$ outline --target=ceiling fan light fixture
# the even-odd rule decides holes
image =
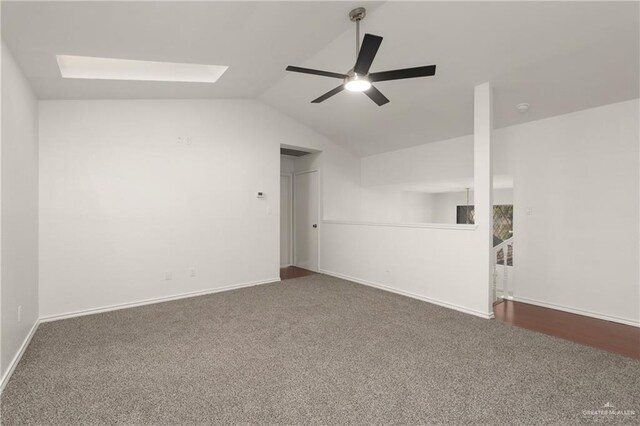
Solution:
[[[349,77],[345,80],[345,89],[352,92],[363,92],[371,88],[371,83],[366,77],[362,77],[355,75],[357,76]]]
[[[371,83],[376,82],[431,76],[435,75],[436,66],[432,65],[369,73],[370,69],[383,39],[380,35],[365,34],[360,44],[360,23],[367,11],[363,8],[356,8],[349,13],[350,19],[356,23],[356,61],[352,69],[344,74],[288,65],[286,71],[336,78],[343,80],[340,85],[311,101],[315,104],[321,103],[345,90],[363,93],[379,106],[389,103],[388,99]]]

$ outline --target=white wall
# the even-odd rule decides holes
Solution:
[[[417,146],[410,148],[361,158],[361,184],[366,187],[385,186],[393,185],[408,188],[413,187],[418,190],[443,191],[461,191],[467,187],[472,187],[474,183],[474,153],[473,148],[474,140],[472,135],[465,136]],[[513,158],[512,147],[501,136],[502,129],[494,132],[493,165],[494,187],[512,187],[513,165],[511,159]]]
[[[406,184],[441,186],[448,188],[458,184],[460,188],[469,187],[473,182],[473,137],[471,135],[422,145],[411,148],[365,157],[361,161],[361,177],[363,187]]]
[[[434,223],[434,209],[435,205],[434,200],[434,194],[412,191],[402,191],[402,209],[401,222],[406,223]]]
[[[433,223],[444,223],[455,224],[457,219],[457,206],[466,205],[467,201],[467,193],[458,191],[456,192],[448,192],[433,194]],[[513,188],[493,189],[493,205],[513,204]],[[473,198],[474,194],[472,190],[469,193],[469,204],[473,206]]]
[[[305,127],[257,101],[244,100],[169,101],[40,101],[40,291],[41,313],[44,317],[245,283],[277,280],[279,266],[280,144],[324,150],[323,154],[345,157],[340,148]],[[266,199],[256,199],[258,190],[266,193]],[[165,280],[165,271],[173,272],[173,280]],[[196,268],[196,278],[189,277],[189,268]],[[330,175],[326,187],[337,185]],[[340,195],[339,191],[329,191],[333,196]]]
[[[321,209],[324,219],[358,219],[360,215],[360,200],[362,196],[360,181],[360,159],[333,144],[327,144],[322,152],[301,157],[295,160],[294,167],[296,172],[315,170],[321,170],[320,176],[321,180],[320,187],[322,196],[321,203]]]
[[[294,167],[295,157],[294,157],[282,155],[280,157],[280,167],[281,173],[291,173],[294,171]]]
[[[292,182],[293,178],[292,175],[281,175],[280,180],[280,267],[290,266],[292,263],[292,208],[293,204],[292,193]]]
[[[621,322],[637,324],[640,320],[639,247],[639,171],[638,99],[501,129],[494,132],[494,178],[499,182],[512,181],[516,246],[514,266],[516,277],[514,295],[524,301],[538,303]],[[426,263],[424,259],[435,259],[445,270],[462,266],[470,259],[441,259],[442,253],[433,249],[428,241],[448,241],[438,231],[419,229],[410,235],[405,230],[393,232],[376,227],[367,226],[349,230],[347,237],[335,228],[323,235],[323,268],[380,284],[417,291],[421,279],[425,293],[463,304],[456,293],[444,294],[428,287],[432,278],[446,286],[453,275],[446,276]],[[473,173],[472,135],[363,158],[361,166],[365,210],[388,210],[389,193],[379,194],[369,186],[401,185],[440,186],[468,183]],[[453,201],[444,215],[437,207],[433,210],[434,222],[455,222],[455,209]],[[494,192],[495,204],[501,204],[510,199],[508,192],[497,188]],[[450,234],[451,244],[468,244],[462,232]],[[349,259],[353,249],[362,255],[362,259]],[[366,221],[370,218],[362,212],[355,220]],[[392,272],[386,272],[385,264],[400,264],[390,268]],[[455,291],[465,292],[465,287],[454,287]]]
[[[417,191],[409,191],[400,189],[393,187],[362,187],[359,199],[360,205],[360,212],[358,220],[367,222],[390,223],[432,223],[434,206],[433,201],[433,194]]]
[[[292,216],[291,212],[292,206],[292,176],[281,176],[280,197],[280,267],[291,265],[292,261],[291,259],[292,255],[291,251],[292,247]],[[280,157],[280,169],[282,174],[291,175],[294,170],[295,157],[282,155]]]
[[[347,222],[329,221],[324,223],[321,238],[321,269],[325,272],[352,280],[386,288],[480,316],[488,316],[485,300],[485,289],[478,282],[478,273],[481,261],[475,248],[478,244],[478,236],[474,229],[441,229],[435,228],[385,225],[381,226]]]
[[[1,298],[2,306],[0,372],[4,375],[38,318],[38,115],[37,101],[31,89],[3,41],[2,46],[2,109],[1,196],[2,200],[1,217]],[[21,305],[21,319],[18,323],[18,309]]]
[[[489,290],[491,237],[489,222],[491,169],[491,86],[487,83],[476,87],[476,119],[474,123],[475,133],[472,139],[471,153],[472,180],[477,192],[477,225],[422,225],[392,224],[373,224],[366,221],[324,220],[321,238],[321,270],[326,273],[374,286],[383,288],[487,318],[491,315]],[[456,157],[462,152],[469,158],[465,140],[454,142],[453,147],[440,142],[432,147],[417,147],[419,161],[398,151],[363,159],[361,168],[363,184],[378,186],[428,182],[427,178],[445,174],[447,179],[456,178],[454,171],[441,165],[441,159],[453,153]],[[381,209],[388,199],[384,198],[380,203]],[[452,165],[457,164],[453,159],[447,158]],[[374,209],[376,204],[368,203]],[[370,187],[364,190],[371,193]]]
[[[502,130],[502,136],[513,144],[515,156],[514,233],[516,237],[515,260],[515,296],[523,300],[534,301],[635,324],[640,323],[639,230],[639,106],[638,99],[515,126]]]
[[[279,145],[284,143],[323,151],[294,161],[295,171],[321,169],[324,221],[321,225],[321,269],[410,293],[415,291],[435,301],[483,314],[481,289],[469,291],[473,277],[459,265],[477,269],[478,260],[466,250],[442,250],[443,243],[450,247],[468,247],[477,243],[472,231],[459,229],[384,227],[341,223],[363,220],[369,187],[421,182],[440,184],[469,179],[469,166],[473,167],[472,137],[459,138],[358,160],[328,140],[255,101],[70,101],[41,103],[41,299],[43,316],[277,277],[277,234]],[[635,100],[495,131],[494,170],[497,176],[513,176],[515,188],[517,251],[515,297],[630,322],[638,321],[638,104]],[[257,190],[267,191],[267,200],[255,200]],[[176,143],[177,138],[191,136],[191,145]],[[195,280],[186,276],[190,266],[198,270]],[[167,269],[175,272],[173,281],[163,280]],[[602,250],[603,245],[624,248],[620,250]],[[534,214],[522,218],[529,207]],[[243,211],[241,218],[230,212]]]
[[[434,193],[399,189],[395,187],[386,187],[362,187],[360,197],[360,214],[358,220],[366,222],[388,223],[392,224],[431,223],[455,224],[457,217],[457,206],[467,204],[466,192],[462,191]],[[513,204],[513,188],[500,188],[493,191],[494,204]],[[471,190],[469,196],[470,205],[473,205],[473,190]]]
[[[464,188],[474,186],[474,166],[473,136],[469,135],[405,149],[361,158],[361,181],[363,186],[360,198],[361,206],[358,220],[392,223],[455,223],[456,219],[454,203],[461,198],[452,194],[463,194],[461,200],[466,200]],[[512,186],[511,154],[509,145],[494,139],[496,147],[493,152],[495,186]],[[448,213],[451,207],[454,211],[453,216]],[[493,195],[501,195],[498,188]]]

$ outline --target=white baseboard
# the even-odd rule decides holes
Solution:
[[[0,396],[4,389],[15,369],[19,363],[24,353],[37,329],[40,323],[40,320],[36,320],[34,324],[25,338],[20,348],[12,360],[7,370],[0,380]]]
[[[419,295],[402,290],[397,289],[384,285],[338,273],[321,269],[319,272],[328,275],[354,282],[360,284],[372,287],[416,299],[426,302],[472,315],[486,319],[490,319],[494,317],[493,311],[485,313],[447,302]]]
[[[135,307],[181,299],[194,297],[237,289],[247,287],[276,282],[280,281],[279,277],[270,279],[250,282],[199,291],[186,293],[163,297],[112,305],[96,308],[42,317],[36,321],[23,342],[19,350],[9,365],[9,367],[0,380],[0,394],[1,394],[18,364],[30,342],[38,327],[41,323],[94,314]]]
[[[568,307],[560,305],[543,302],[519,296],[513,296],[512,300],[538,306],[562,311],[608,321],[636,327],[640,327],[640,323],[632,320],[588,311]]]
[[[209,289],[156,298],[148,299],[132,302],[111,305],[84,310],[46,316],[40,318],[39,322],[48,322],[88,315],[102,313],[117,310],[130,308],[175,300],[194,297],[232,290],[269,283],[280,282],[280,277],[265,280],[261,280]]]

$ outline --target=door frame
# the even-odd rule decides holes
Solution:
[[[295,197],[295,177],[299,175],[307,174],[315,172],[317,173],[317,216],[317,223],[318,227],[317,236],[317,270],[313,272],[320,272],[321,268],[321,234],[322,212],[323,211],[322,204],[322,176],[320,168],[316,168],[314,169],[310,169],[298,171],[292,173],[292,226],[293,230],[292,237],[292,246],[293,254],[292,261],[294,266],[296,266],[295,245],[296,238],[295,231],[295,211],[294,207],[295,203],[294,199]]]
[[[289,244],[288,243],[289,251],[288,255],[289,263],[287,266],[291,266],[295,264],[294,257],[294,250],[293,246],[294,242],[294,219],[293,188],[293,183],[294,177],[292,172],[280,172],[280,178],[285,177],[289,178],[289,195],[288,199],[289,209],[289,230],[288,234]],[[281,268],[284,266],[280,265],[278,266]],[[282,247],[279,248],[282,250]]]

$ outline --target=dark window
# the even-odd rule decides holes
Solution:
[[[494,246],[509,238],[513,235],[513,205],[494,205],[493,210],[493,220]],[[475,224],[474,206],[457,206],[457,219],[456,223],[461,224]]]

